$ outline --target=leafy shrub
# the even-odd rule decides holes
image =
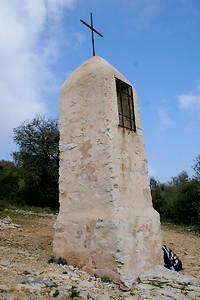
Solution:
[[[54,256],[51,256],[49,260],[48,261],[49,264],[54,263],[56,263],[62,265],[66,265],[67,263],[66,259],[64,258],[59,257],[57,260]]]
[[[53,292],[53,296],[54,298],[58,297],[60,293],[59,290],[56,289],[54,293]]]
[[[106,275],[105,275],[101,277],[101,281],[105,283],[109,283],[110,282],[110,278]]]
[[[78,291],[77,290],[75,286],[72,286],[70,290],[69,291],[69,295],[73,300],[74,297],[78,297],[80,292]]]

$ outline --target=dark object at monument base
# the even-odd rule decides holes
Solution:
[[[165,245],[163,245],[162,249],[164,253],[164,266],[169,269],[172,270],[178,271],[183,270],[182,266],[182,262],[174,252]]]

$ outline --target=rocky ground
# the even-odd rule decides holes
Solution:
[[[60,299],[65,300],[69,299],[112,300],[116,299],[133,300],[153,299],[158,300],[181,299],[200,299],[200,238],[189,230],[177,226],[172,228],[168,225],[163,226],[162,230],[163,236],[163,242],[182,258],[184,270],[178,273],[167,269],[161,266],[157,266],[145,272],[141,277],[136,280],[132,290],[127,290],[123,287],[111,282],[106,278],[95,278],[78,269],[71,266],[48,262],[52,255],[53,225],[56,219],[55,215],[42,214],[19,211],[3,211],[0,215],[0,299],[13,300],[35,300]]]

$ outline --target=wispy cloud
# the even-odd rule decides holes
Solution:
[[[164,128],[172,125],[172,122],[169,116],[166,108],[162,106],[161,106],[157,108],[157,110],[159,117],[159,128]]]
[[[0,148],[11,140],[12,132],[13,127],[17,126],[26,119],[30,119],[37,114],[44,114],[49,111],[44,98],[44,94],[50,87],[54,87],[58,80],[52,71],[52,67],[59,57],[59,50],[61,46],[61,36],[62,32],[61,23],[63,13],[65,9],[72,9],[76,0],[14,0],[12,1],[0,1],[0,83],[0,101],[1,105],[0,114]]]
[[[74,49],[76,50],[80,49],[80,48],[85,41],[87,40],[86,35],[80,32],[75,32],[74,36],[75,36],[76,41],[74,43]]]
[[[198,110],[199,112],[200,106],[200,86],[199,84],[196,88],[196,92],[190,92],[185,94],[181,94],[177,96],[178,102],[179,102],[179,106],[181,109],[185,109],[189,110],[194,111],[194,112]]]
[[[189,92],[184,94],[181,94],[177,96],[178,103],[180,110],[182,110],[187,116],[185,119],[185,130],[190,133],[195,133],[200,132],[199,124],[200,120],[199,113],[200,115],[200,85],[197,85],[194,91]]]

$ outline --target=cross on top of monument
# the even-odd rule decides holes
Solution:
[[[103,37],[103,35],[96,30],[93,26],[92,12],[91,14],[90,12],[91,25],[88,24],[84,21],[80,19],[81,22],[85,25],[91,29],[92,37],[92,42],[93,56],[95,56],[95,52],[94,37],[94,32],[100,36]]]

